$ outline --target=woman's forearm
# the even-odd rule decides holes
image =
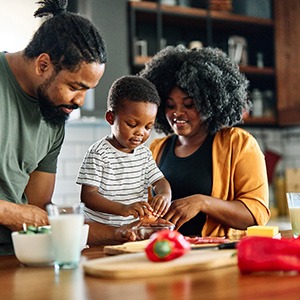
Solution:
[[[227,201],[212,197],[211,196],[199,195],[201,203],[201,211],[218,222],[226,226],[242,230],[245,230],[249,226],[255,225],[256,223],[255,219],[247,207],[239,200]]]

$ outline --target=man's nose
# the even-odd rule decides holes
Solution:
[[[85,90],[84,92],[80,92],[74,97],[72,102],[80,107],[84,105],[85,98],[86,92]]]

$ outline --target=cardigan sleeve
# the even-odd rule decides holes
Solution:
[[[217,133],[213,145],[213,179],[212,196],[227,201],[232,201],[237,200],[243,202],[246,207],[250,211],[258,225],[265,225],[270,217],[270,212],[268,208],[269,197],[268,190],[268,184],[265,160],[262,152],[257,142],[251,134],[240,128],[228,128]],[[203,235],[224,235],[228,234],[229,229],[208,218],[203,230]]]
[[[152,155],[157,164],[158,164],[158,162],[157,160],[160,153],[164,144],[166,141],[168,137],[164,137],[162,138],[158,138],[153,140],[150,145],[149,147],[152,153]],[[152,192],[152,191],[151,187],[148,187],[148,202],[151,203],[153,197]]]
[[[153,157],[156,161],[158,163],[157,159],[164,144],[168,138],[169,137],[164,137],[162,138],[158,138],[153,140],[150,145],[149,147],[152,153]]]

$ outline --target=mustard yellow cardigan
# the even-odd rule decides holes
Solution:
[[[212,167],[213,179],[211,196],[227,201],[240,200],[249,209],[256,221],[257,225],[265,225],[270,217],[270,212],[268,208],[269,197],[266,167],[264,156],[257,142],[252,135],[243,129],[242,128],[226,128],[217,132],[214,139],[212,149]],[[207,216],[202,232],[202,236],[228,236],[232,230]],[[150,148],[153,154],[154,159],[157,160],[159,153],[163,148],[168,137],[155,139],[151,144]]]

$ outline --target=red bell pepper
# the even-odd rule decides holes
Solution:
[[[176,231],[162,230],[155,233],[150,237],[150,243],[146,246],[145,250],[146,256],[147,254],[148,259],[154,262],[163,262],[173,260],[181,256],[182,256],[190,250],[190,242],[186,241],[183,235]]]
[[[241,239],[239,242],[237,247],[238,251],[238,266],[241,272],[245,273],[267,271],[300,271],[300,239],[276,239],[268,237],[249,236]]]

